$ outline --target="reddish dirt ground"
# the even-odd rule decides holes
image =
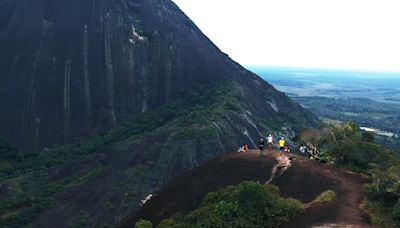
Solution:
[[[364,197],[362,193],[362,186],[367,180],[360,175],[338,170],[308,159],[297,156],[283,173],[276,157],[289,155],[276,152],[267,152],[261,158],[256,150],[246,153],[235,153],[223,156],[210,161],[195,169],[179,177],[164,188],[140,209],[123,220],[118,227],[134,227],[135,222],[141,219],[151,220],[154,224],[158,224],[162,219],[172,217],[177,214],[184,213],[197,208],[207,193],[229,185],[236,185],[243,181],[252,180],[264,183],[268,181],[275,185],[279,186],[281,196],[295,198],[305,203],[309,203],[326,190],[334,190],[337,194],[337,198],[332,202],[319,205],[313,205],[305,210],[307,211],[281,227],[294,227],[298,228],[307,227],[371,227],[369,215],[362,210],[360,206]],[[274,169],[276,172],[271,181],[271,174]]]

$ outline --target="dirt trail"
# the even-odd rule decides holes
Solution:
[[[264,184],[269,184],[273,181],[276,176],[278,176],[282,175],[291,165],[291,161],[288,156],[281,154],[276,154],[278,155],[274,156],[278,163],[273,167],[270,179]],[[276,173],[279,168],[280,170],[280,171],[278,175],[276,175]]]
[[[122,221],[119,227],[133,227],[136,221],[143,219],[151,220],[154,224],[158,224],[162,219],[190,211],[198,207],[207,193],[229,185],[234,185],[246,180],[252,180],[279,186],[280,194],[285,197],[290,197],[298,199],[305,203],[311,202],[323,192],[331,189],[337,193],[337,198],[332,202],[324,204],[316,204],[306,209],[306,212],[281,227],[294,227],[298,228],[307,227],[347,227],[351,228],[366,227],[371,227],[368,214],[363,211],[360,206],[364,197],[362,191],[362,185],[366,180],[360,175],[337,170],[300,156],[290,161],[288,154],[277,152],[265,152],[264,156],[259,156],[258,150],[252,150],[247,153],[234,153],[220,157],[208,162],[178,178],[163,189],[137,212],[132,214]]]
[[[367,182],[367,179],[361,175],[335,169],[318,163],[302,157],[298,157],[292,163],[292,167],[273,183],[280,187],[282,196],[297,198],[305,203],[311,202],[315,197],[309,197],[310,193],[321,193],[326,190],[332,190],[337,193],[337,197],[333,202],[322,204],[317,204],[307,208],[305,213],[294,219],[282,227],[294,227],[298,228],[305,227],[347,227],[351,228],[366,227],[372,227],[370,224],[370,216],[360,207],[364,198],[362,189],[362,185]]]

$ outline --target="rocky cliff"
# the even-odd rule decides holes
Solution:
[[[115,126],[133,115],[162,106],[183,95],[194,86],[219,79],[234,77],[238,70],[238,66],[216,48],[182,12],[169,0],[76,0],[66,1],[44,0],[1,0],[0,5],[0,77],[1,81],[0,114],[0,134],[16,145],[26,148],[40,148],[53,144],[72,142],[83,137]]]

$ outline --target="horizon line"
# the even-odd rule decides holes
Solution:
[[[398,71],[384,70],[378,70],[358,69],[339,68],[319,67],[315,67],[295,66],[281,66],[277,65],[273,66],[274,65],[264,65],[254,64],[256,65],[250,64],[243,64],[243,67],[248,68],[257,68],[282,69],[293,70],[297,69],[308,70],[331,71],[345,72],[349,72],[370,73],[381,73],[395,75],[400,75],[400,70]]]

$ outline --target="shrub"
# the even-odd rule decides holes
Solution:
[[[149,221],[145,220],[141,220],[137,222],[136,221],[135,228],[152,228],[152,223]]]
[[[396,226],[392,217],[391,212],[392,212],[391,208],[387,207],[380,203],[375,201],[367,201],[365,204],[364,208],[371,214],[371,220],[372,224],[378,225],[379,227],[386,228],[395,228]]]
[[[262,227],[277,226],[285,222],[304,211],[304,207],[302,203],[293,199],[284,199],[279,197],[277,187],[273,186],[265,186],[255,182],[244,182],[236,186],[229,186],[218,191],[209,193],[205,198],[199,208],[189,213],[185,216],[179,219],[171,220],[172,219],[164,220],[160,225],[160,227],[241,227]]]

